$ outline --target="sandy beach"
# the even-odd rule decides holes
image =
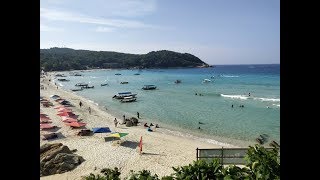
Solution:
[[[46,180],[53,179],[81,179],[81,176],[89,175],[91,173],[98,173],[101,169],[119,167],[121,174],[121,178],[127,177],[131,170],[137,171],[145,169],[149,170],[153,173],[157,173],[160,177],[173,173],[172,167],[186,165],[196,160],[196,148],[217,148],[222,146],[215,144],[198,141],[185,137],[177,136],[165,133],[161,126],[153,132],[148,132],[141,123],[139,126],[127,127],[124,125],[119,125],[116,128],[113,122],[115,118],[90,101],[71,92],[68,92],[56,87],[53,82],[49,82],[50,77],[42,78],[40,83],[46,88],[40,90],[40,95],[49,100],[55,105],[59,104],[51,99],[50,95],[59,95],[60,97],[69,101],[75,106],[70,109],[77,115],[79,115],[78,119],[82,119],[82,122],[87,123],[86,128],[90,129],[94,127],[108,127],[113,131],[130,133],[122,138],[123,142],[121,146],[113,145],[112,142],[105,142],[104,138],[108,135],[105,133],[94,134],[93,136],[76,136],[77,129],[72,129],[61,121],[61,117],[57,115],[57,110],[52,107],[46,108],[40,105],[41,112],[48,115],[52,121],[52,125],[56,125],[59,129],[55,132],[60,134],[59,139],[49,140],[42,140],[44,134],[48,133],[48,131],[40,131],[40,146],[46,143],[62,143],[71,149],[77,149],[76,153],[84,158],[84,162],[73,170],[65,173],[42,177],[40,179]],[[140,155],[138,149],[138,145],[141,135],[143,138],[143,153],[145,154]],[[79,105],[80,101],[84,104],[80,109]],[[90,115],[88,110],[90,106],[92,113]],[[117,118],[121,123],[123,119]],[[143,118],[138,120],[143,122]]]

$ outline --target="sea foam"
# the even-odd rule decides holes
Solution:
[[[240,99],[245,100],[249,98],[248,96],[242,95],[229,95],[221,94],[222,97],[232,98],[236,99]]]

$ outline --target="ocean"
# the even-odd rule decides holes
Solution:
[[[172,133],[179,132],[193,136],[211,139],[240,146],[244,146],[256,144],[255,138],[264,133],[267,137],[268,143],[275,139],[280,145],[280,64],[276,65],[217,65],[211,68],[154,69],[132,70],[105,70],[77,71],[83,76],[72,76],[67,72],[61,72],[68,76],[69,82],[62,82],[56,81],[63,89],[67,90],[74,89],[76,83],[88,83],[95,88],[81,91],[73,92],[94,102],[110,113],[121,119],[124,114],[127,117],[135,116],[138,111],[142,121],[159,125]],[[137,101],[130,103],[122,103],[112,97],[119,92],[128,92],[137,93]],[[157,90],[142,90],[141,88],[148,84],[157,85]],[[178,84],[173,82],[178,79],[182,82]],[[119,84],[123,81],[127,81],[129,84]],[[108,83],[108,86],[99,86],[104,83]],[[204,82],[204,78],[209,80],[212,82]],[[119,72],[122,75],[114,75]],[[141,75],[133,75],[137,73]]]

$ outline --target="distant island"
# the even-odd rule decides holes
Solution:
[[[191,54],[187,53],[180,53],[166,50],[154,51],[150,52],[146,54],[133,54],[105,51],[76,50],[68,48],[59,48],[55,47],[48,49],[40,49],[40,70],[49,71],[56,71],[79,70],[95,69],[106,68],[135,68],[139,69],[150,68],[162,68],[185,67],[210,67],[209,65],[201,60],[197,57]]]

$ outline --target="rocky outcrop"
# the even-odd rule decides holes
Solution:
[[[72,170],[84,161],[82,157],[72,153],[68,147],[63,145],[62,143],[56,143],[54,144],[44,144],[44,145],[40,147],[40,176],[45,176],[59,173],[63,173]]]

